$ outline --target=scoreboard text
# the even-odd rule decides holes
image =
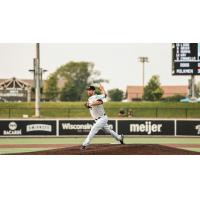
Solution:
[[[172,46],[172,74],[175,75],[200,75],[200,44],[198,43],[173,43]]]

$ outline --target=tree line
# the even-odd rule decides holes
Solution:
[[[90,62],[75,62],[71,61],[71,62],[65,64],[59,67],[54,73],[50,74],[46,82],[44,90],[45,95],[45,99],[49,101],[84,101],[88,99],[86,91],[87,86],[91,85],[95,85],[96,86],[100,83],[108,83],[108,80],[99,78],[100,76],[100,72],[94,69],[94,63]],[[109,96],[112,101],[121,101],[124,97],[124,93],[122,90],[118,89],[113,89],[109,91],[108,92]],[[97,93],[99,93],[98,89],[97,88]]]
[[[100,72],[95,69],[94,63],[82,61],[83,62],[76,62],[72,61],[60,66],[56,71],[49,75],[44,88],[44,93],[46,101],[86,101],[88,97],[86,91],[87,86],[92,85],[98,86],[99,83],[108,83],[109,81],[105,79],[100,78]],[[164,92],[161,86],[160,79],[158,75],[153,75],[146,86],[144,88],[142,99],[148,101],[158,101],[162,99]],[[108,96],[111,101],[121,101],[127,97],[123,90],[117,89],[119,88],[115,88],[108,91]],[[200,83],[195,88],[196,95],[199,96],[200,94]],[[179,100],[184,97],[179,95],[169,98],[172,100]],[[97,93],[99,92],[97,89]]]

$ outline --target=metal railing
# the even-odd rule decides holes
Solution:
[[[106,112],[109,117],[131,118],[200,118],[200,109],[198,108],[163,108],[157,107],[151,108],[147,107],[137,108],[128,108],[124,107],[126,108],[105,108]],[[85,118],[90,117],[90,115],[88,109],[82,108],[77,108],[67,107],[63,108],[49,107],[47,108],[40,108],[41,118]],[[34,108],[21,107],[15,108],[8,107],[6,108],[0,108],[0,118],[18,118],[27,117],[29,118],[34,117],[35,112]]]

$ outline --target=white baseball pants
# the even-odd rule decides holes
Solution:
[[[103,130],[104,132],[112,135],[117,141],[121,140],[121,135],[119,135],[111,129],[110,128],[108,124],[108,120],[107,116],[104,116],[102,117],[96,121],[96,122],[91,129],[87,137],[83,143],[83,146],[88,146],[91,142],[92,138],[97,134],[99,130]]]

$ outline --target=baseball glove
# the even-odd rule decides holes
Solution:
[[[90,107],[88,102],[87,101],[84,105],[85,107],[89,109],[89,108],[93,108],[91,106]]]

